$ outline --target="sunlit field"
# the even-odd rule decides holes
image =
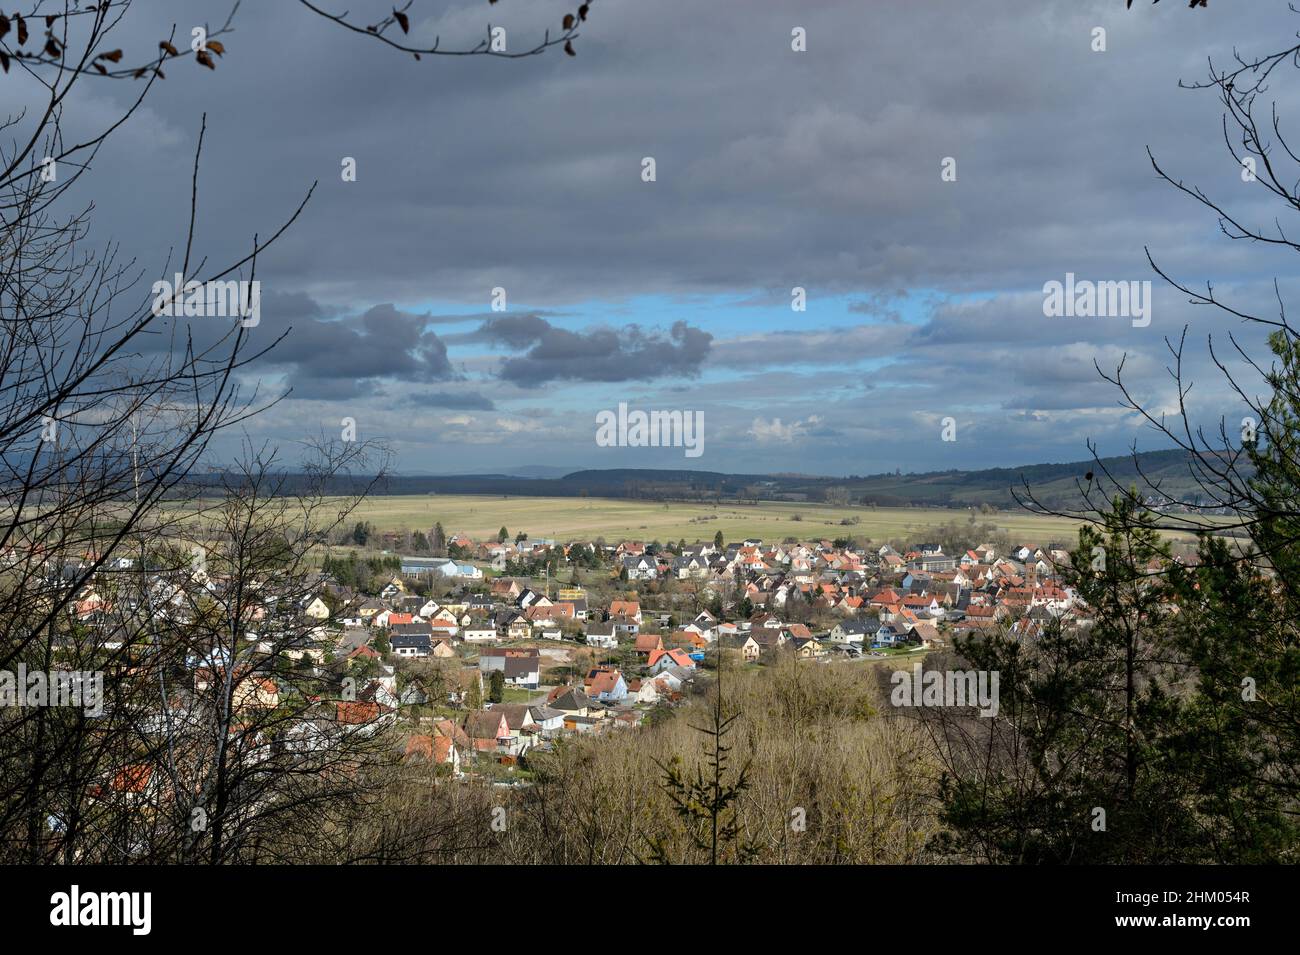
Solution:
[[[956,520],[967,521],[972,512],[960,509],[924,508],[878,508],[773,502],[750,505],[726,504],[660,503],[615,499],[433,495],[376,496],[361,502],[351,521],[369,521],[377,531],[408,529],[426,531],[439,521],[448,535],[464,533],[477,539],[494,536],[504,525],[512,537],[521,531],[533,538],[622,540],[711,540],[719,530],[727,542],[752,537],[774,542],[789,537],[815,539],[854,536],[882,542],[897,538],[920,543],[926,530]],[[1073,521],[1010,510],[987,515],[975,514],[977,524],[994,523],[1014,539],[1029,544],[1075,541],[1078,526]],[[858,523],[841,523],[857,517]]]

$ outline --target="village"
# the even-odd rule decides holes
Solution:
[[[385,734],[403,762],[432,764],[438,776],[526,780],[527,755],[572,735],[635,730],[705,688],[719,664],[760,668],[785,655],[810,665],[840,661],[868,664],[950,647],[958,636],[994,628],[1027,638],[1053,618],[1079,618],[1085,609],[1056,572],[1069,558],[1061,547],[1011,546],[1002,554],[991,543],[950,555],[932,542],[901,549],[838,540],[766,542],[756,539],[671,545],[626,540],[619,543],[507,539],[477,541],[461,534],[444,538],[449,557],[326,558],[322,571],[299,583],[292,640],[276,640],[250,621],[244,647],[193,655],[188,659],[195,697],[226,687],[237,714],[266,714],[286,706],[306,675],[324,689],[312,696],[300,724],[276,732],[290,741],[348,733]],[[166,579],[164,607],[181,608],[186,589],[219,596],[220,584],[200,569]],[[75,602],[76,617],[92,629],[118,617],[92,581]]]

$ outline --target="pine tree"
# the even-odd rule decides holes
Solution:
[[[999,674],[999,709],[995,718],[970,717],[966,735],[958,731],[962,719],[941,709],[921,712],[944,726],[948,772],[942,786],[944,813],[958,849],[993,861],[1031,864],[1196,861],[1205,851],[1191,817],[1171,810],[1182,800],[1184,784],[1165,756],[1171,740],[1179,734],[1179,707],[1169,694],[1183,674],[1168,662],[1170,622],[1169,549],[1134,495],[1117,496],[1097,527],[1084,526],[1064,577],[1088,606],[1089,625],[1058,621],[1009,633],[958,639],[957,650],[979,669]]]
[[[709,865],[743,863],[757,857],[758,846],[746,837],[738,815],[738,802],[750,785],[748,762],[733,775],[729,767],[729,734],[740,713],[727,713],[722,692],[724,663],[720,653],[709,724],[690,727],[705,736],[707,749],[704,762],[696,765],[693,775],[676,755],[668,764],[655,761],[664,776],[660,787],[670,800],[690,847]],[[651,861],[659,864],[698,861],[694,859],[673,860],[665,838],[650,838]]]

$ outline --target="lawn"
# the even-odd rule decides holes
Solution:
[[[503,690],[503,697],[502,702],[508,704],[527,704],[533,697],[538,695],[538,691],[520,687],[507,686]]]

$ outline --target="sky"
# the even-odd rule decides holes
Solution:
[[[213,264],[240,255],[278,228],[316,183],[302,216],[257,262],[262,308],[252,345],[284,340],[245,371],[246,387],[286,398],[245,424],[242,438],[287,447],[353,418],[359,437],[388,442],[400,474],[492,472],[523,468],[657,467],[844,475],[1085,460],[1090,439],[1107,455],[1164,446],[1097,373],[1123,362],[1132,391],[1153,410],[1177,413],[1166,341],[1187,331],[1194,422],[1209,426],[1242,411],[1206,347],[1233,334],[1263,361],[1263,332],[1188,301],[1151,271],[1144,249],[1180,280],[1271,315],[1276,276],[1284,298],[1295,289],[1293,265],[1277,251],[1225,239],[1213,214],[1156,177],[1147,149],[1175,178],[1197,186],[1252,224],[1267,226],[1287,210],[1242,172],[1223,144],[1220,104],[1212,91],[1179,88],[1233,54],[1265,54],[1293,43],[1300,19],[1284,2],[1124,4],[1123,0],[900,0],[792,2],[769,0],[596,0],[571,58],[556,50],[522,60],[405,56],[342,30],[287,0],[242,4],[214,71],[176,62],[137,114],[111,137],[74,199],[95,203],[92,235],[138,265],[142,300],[185,237],[192,163],[202,116],[208,124],[199,177],[197,248]],[[520,49],[574,8],[547,0],[413,0],[411,37],[469,46],[494,24]],[[1141,328],[1125,317],[1046,317],[1043,284],[1070,274],[1092,281],[1152,281],[1151,323]],[[702,413],[704,450],[599,446],[596,415],[618,407]],[[224,21],[229,6],[209,0],[141,0],[116,36],[130,60],[169,32]],[[125,106],[138,84],[86,81],[67,105],[68,130],[90,129]],[[1300,74],[1284,68],[1270,90],[1282,117],[1300,117]],[[0,111],[20,109],[29,90],[18,80],[0,85]],[[382,16],[390,5],[350,0],[357,18]],[[795,287],[805,290],[806,308],[791,308]],[[345,158],[355,160],[355,182],[341,175]],[[955,182],[941,176],[946,158],[955,160]],[[230,435],[212,453],[235,453]]]

